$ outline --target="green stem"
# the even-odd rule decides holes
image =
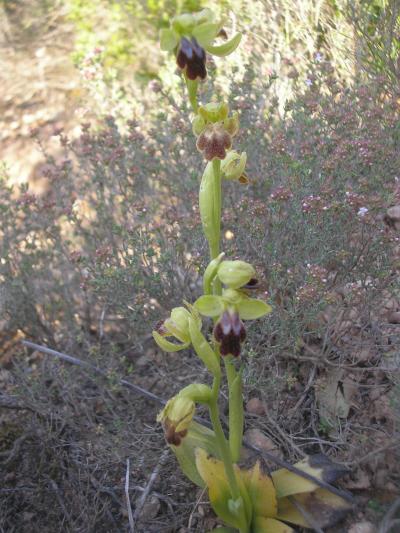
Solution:
[[[231,359],[227,357],[222,358],[224,361],[227,377],[229,389],[231,388],[233,382],[236,377],[237,373],[233,363]]]
[[[209,405],[210,417],[223,463],[233,499],[236,500],[240,497],[240,493],[235,474],[229,446],[224,434],[220,420],[219,415],[218,402],[218,398],[221,378],[218,376],[214,377],[212,392],[212,398]]]
[[[188,79],[185,74],[185,79],[188,91],[189,99],[190,103],[195,114],[197,114],[198,110],[197,93],[198,85],[198,81],[196,80],[193,81],[189,79]]]

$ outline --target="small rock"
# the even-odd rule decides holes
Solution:
[[[137,368],[141,368],[149,364],[150,360],[148,356],[147,355],[143,355],[136,359],[135,361],[135,365]]]
[[[140,515],[141,520],[146,521],[153,519],[157,516],[160,510],[160,502],[157,497],[153,496],[151,496],[145,503],[141,512]]]
[[[395,311],[388,314],[388,322],[392,324],[400,324],[400,311]]]
[[[387,209],[385,218],[384,219],[387,224],[397,230],[399,230],[400,228],[400,205],[396,205]]]
[[[363,521],[352,525],[348,531],[348,533],[375,533],[376,531],[375,527],[371,522],[367,521]]]
[[[275,443],[258,429],[256,427],[251,429],[247,430],[245,434],[245,438],[249,443],[262,451],[268,451],[266,452],[277,453],[278,449]]]
[[[247,412],[251,414],[258,415],[260,416],[265,414],[265,409],[262,401],[258,398],[252,398],[247,402],[246,407]]]

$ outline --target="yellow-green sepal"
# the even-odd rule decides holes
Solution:
[[[220,45],[213,46],[209,45],[205,47],[206,51],[212,55],[220,56],[221,57],[226,56],[232,53],[237,48],[240,43],[242,36],[241,32],[237,34],[227,41]]]
[[[208,428],[192,420],[186,436],[178,447],[171,445],[171,448],[176,456],[180,466],[185,475],[194,483],[201,488],[205,488],[205,483],[197,470],[195,452],[196,449],[203,449],[208,454],[219,457],[217,442],[214,432]]]
[[[177,34],[171,29],[167,28],[164,28],[160,30],[159,39],[160,37],[160,46],[161,50],[168,52],[172,51],[177,45],[179,41],[179,38]]]
[[[239,461],[242,445],[243,436],[244,416],[242,382],[242,377],[241,372],[238,372],[230,387],[229,396],[229,442],[232,460],[235,463]]]
[[[228,525],[244,531],[248,531],[251,518],[251,502],[245,486],[243,482],[239,468],[235,466],[235,474],[240,493],[240,497],[238,501],[233,501],[231,495],[229,484],[226,477],[224,465],[221,461],[207,454],[205,450],[200,448],[196,450],[196,463],[197,469],[208,489],[209,493],[209,499],[212,507],[218,516]]]
[[[210,44],[214,40],[218,33],[220,29],[220,24],[209,22],[204,23],[200,24],[195,27],[192,32],[193,37],[195,38],[200,46],[204,48]]]
[[[198,137],[204,130],[206,126],[206,122],[202,116],[198,114],[194,118],[192,122],[192,130],[195,136]]]
[[[254,320],[262,317],[272,312],[272,307],[263,301],[258,299],[254,299],[246,297],[244,297],[236,304],[241,320]]]
[[[153,331],[152,334],[155,341],[160,348],[165,351],[170,353],[179,351],[187,348],[190,346],[190,342],[176,344],[169,341],[164,337],[160,335],[157,331]]]
[[[219,360],[217,355],[211,347],[202,333],[196,326],[195,322],[191,319],[189,322],[189,330],[192,344],[198,356],[202,361],[209,371],[215,376],[220,376],[221,372]]]
[[[223,102],[213,102],[215,101],[207,103],[199,108],[199,113],[206,123],[215,123],[223,121],[228,118],[229,111],[229,107],[227,103],[222,101]]]
[[[214,295],[203,295],[198,298],[194,304],[195,308],[203,315],[208,317],[215,318],[219,317],[223,313],[225,308],[224,303],[221,297]]]

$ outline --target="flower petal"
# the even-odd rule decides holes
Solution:
[[[190,344],[190,342],[178,344],[175,344],[169,341],[160,335],[157,331],[153,331],[152,334],[155,341],[161,349],[165,351],[170,353],[179,351],[188,348]]]
[[[203,48],[208,45],[214,40],[218,33],[221,25],[214,23],[207,22],[199,25],[194,28],[192,34],[198,42]]]
[[[214,318],[218,317],[222,314],[224,310],[224,306],[222,301],[219,296],[211,295],[203,295],[197,299],[194,305],[195,307],[202,315]]]
[[[244,298],[237,304],[237,308],[241,319],[244,320],[254,320],[272,312],[272,307],[263,301],[261,300],[248,298]]]
[[[238,46],[241,40],[242,34],[238,33],[228,41],[220,45],[214,46],[209,45],[205,47],[206,51],[213,55],[220,56],[220,57],[228,55],[232,53]]]
[[[160,30],[160,46],[161,50],[169,52],[173,50],[177,45],[179,41],[179,39],[175,32],[172,29],[164,28]]]

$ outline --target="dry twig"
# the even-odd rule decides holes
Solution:
[[[128,515],[130,531],[132,533],[134,533],[135,528],[133,515],[131,505],[129,493],[129,488],[130,466],[130,462],[128,457],[127,462],[125,481],[125,494],[126,498]]]

